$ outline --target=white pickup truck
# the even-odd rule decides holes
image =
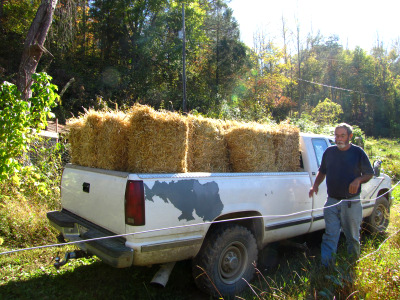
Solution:
[[[223,295],[232,295],[246,287],[245,279],[250,281],[255,271],[252,263],[257,262],[258,251],[269,243],[323,229],[325,225],[322,208],[326,199],[326,185],[321,183],[319,193],[312,198],[307,194],[315,179],[324,150],[333,142],[327,137],[309,134],[300,134],[301,172],[260,173],[190,173],[168,174],[136,174],[83,167],[75,165],[67,165],[63,173],[61,191],[62,211],[50,211],[47,215],[50,222],[66,240],[75,241],[126,234],[122,237],[103,239],[77,244],[81,249],[97,256],[110,265],[120,268],[140,265],[165,264],[181,260],[193,259],[193,271],[198,287],[209,294],[218,295],[215,288]],[[362,187],[363,215],[371,231],[384,231],[388,224],[388,214],[391,203],[390,191],[391,181],[387,175],[378,174]],[[199,276],[204,270],[208,275]]]

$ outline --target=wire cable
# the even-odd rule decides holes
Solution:
[[[382,98],[382,96],[380,95],[368,93],[366,93],[354,90],[344,88],[333,86],[328,85],[311,81],[299,78],[296,78],[297,80],[305,82],[312,84],[321,86],[333,89],[335,89],[350,92],[352,92],[364,95],[368,95]]]
[[[191,224],[174,226],[148,230],[131,233],[120,234],[116,235],[100,237],[96,238],[74,241],[63,243],[44,245],[32,247],[18,249],[2,252],[0,252],[0,256],[3,255],[32,250],[48,248],[53,247],[57,247],[90,242],[107,239],[123,237],[140,234],[157,232],[167,230],[184,228],[191,227],[208,225],[220,223],[251,219],[260,218],[278,218],[294,216],[299,214],[310,213],[339,205],[343,202],[352,202],[359,201],[366,202],[375,201],[379,198],[389,193],[395,189],[400,183],[399,180],[390,190],[374,199],[356,199],[348,200],[344,199],[333,205],[307,210],[297,212],[289,214],[281,215],[271,215],[253,216],[236,218],[214,221]]]
[[[381,247],[388,241],[398,234],[400,231],[400,230],[397,230],[396,232],[392,234],[382,242],[376,250],[358,259],[357,262],[358,262],[365,259],[370,256],[380,251]]]

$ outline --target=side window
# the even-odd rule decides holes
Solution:
[[[326,140],[324,139],[315,138],[317,139],[312,139],[312,142],[315,153],[317,159],[318,167],[321,165],[322,157],[324,152],[328,146]]]

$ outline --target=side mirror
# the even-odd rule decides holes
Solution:
[[[374,175],[377,177],[381,176],[380,175],[380,169],[382,162],[381,160],[375,160],[373,164]]]

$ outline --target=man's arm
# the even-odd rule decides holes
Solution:
[[[352,194],[356,194],[361,184],[364,183],[368,182],[373,176],[372,174],[365,174],[355,179],[349,186],[349,193]]]
[[[310,188],[309,195],[310,199],[312,197],[314,193],[317,194],[318,194],[319,186],[323,181],[325,178],[326,174],[322,173],[319,170],[318,172],[315,181],[312,187]]]

